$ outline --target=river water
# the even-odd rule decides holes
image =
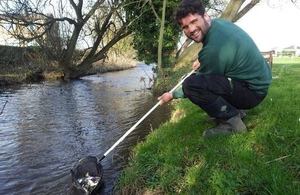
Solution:
[[[148,76],[152,77],[151,67],[142,64],[133,69],[85,77],[80,80],[68,82],[58,82],[58,81],[27,85],[4,89],[0,90],[0,111],[4,108],[0,118],[0,195],[48,194],[50,195],[67,194],[71,182],[70,171],[73,165],[80,159],[88,155],[100,156],[109,148],[156,103],[156,98],[144,87],[150,87]],[[112,194],[114,185],[122,169],[127,163],[130,151],[135,144],[139,142],[154,128],[163,122],[169,115],[168,108],[164,106],[157,109],[113,151],[101,162],[104,169],[104,185],[100,194]],[[145,82],[141,81],[141,77],[146,77]]]

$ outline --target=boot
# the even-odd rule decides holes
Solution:
[[[241,118],[241,119],[245,119],[247,115],[246,110],[241,109],[239,110],[239,114]]]
[[[209,116],[208,115],[207,121],[209,122],[213,122],[217,125],[221,123],[226,122],[224,120]],[[246,118],[247,114],[245,110],[238,110],[239,114],[239,115],[242,120]]]
[[[219,124],[219,125],[213,128],[208,129],[203,132],[203,137],[208,138],[221,135],[230,135],[236,133],[242,133],[247,131],[247,129],[241,118],[240,114],[237,115],[232,117],[227,120],[220,123]]]

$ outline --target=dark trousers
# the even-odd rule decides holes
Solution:
[[[213,117],[226,119],[238,114],[237,109],[249,109],[254,107],[260,103],[264,99],[265,95],[258,94],[254,91],[249,89],[247,83],[243,81],[239,81],[227,78],[223,76],[215,75],[205,75],[193,74],[183,82],[183,91],[185,96],[189,99],[195,104],[199,106],[204,110],[211,116]],[[227,111],[223,113],[220,113],[224,105],[228,107]]]

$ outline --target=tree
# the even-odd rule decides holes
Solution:
[[[163,42],[162,53],[162,67],[167,67],[174,63],[181,52],[182,51],[178,51],[177,44],[181,36],[182,35],[178,25],[177,26],[173,20],[173,15],[174,11],[181,0],[167,1],[165,16],[165,21],[163,41],[158,37],[162,35],[160,31],[162,28],[161,24],[162,20],[163,6],[164,1],[158,0],[144,0],[144,5],[145,7],[143,15],[130,27],[134,33],[134,41],[135,39],[134,47],[138,52],[138,56],[140,60],[143,60],[147,63],[160,63],[158,59],[159,55],[157,52],[159,43]],[[253,7],[261,0],[251,0],[250,2],[243,0],[231,0],[228,2],[224,0],[205,0],[203,1],[210,15],[227,19],[235,22],[249,11]],[[136,8],[140,5],[133,4],[129,6],[127,11],[133,15],[140,14],[140,10]],[[186,46],[190,44],[192,40],[187,40],[184,45]],[[189,51],[193,53],[197,51]]]
[[[163,46],[161,51],[162,55],[162,63],[163,67],[167,67],[174,62],[175,57],[174,53],[177,47],[177,42],[180,36],[180,31],[174,29],[179,29],[173,21],[173,11],[179,2],[180,0],[167,1],[165,13],[163,11],[164,7],[163,5],[164,1],[158,0],[146,0],[134,3],[130,6],[125,7],[126,11],[130,16],[134,17],[139,14],[140,16],[133,24],[130,28],[133,31],[134,41],[133,47],[137,50],[138,54],[138,59],[146,62],[147,63],[158,63],[158,49],[160,40],[159,37],[162,36],[162,33],[160,33],[161,25],[164,23],[163,27]],[[145,7],[142,9],[138,9],[142,6]],[[165,15],[165,17],[162,17],[163,12]],[[165,22],[162,21],[165,19]]]
[[[148,63],[157,63],[160,69],[171,66],[176,61],[177,53],[178,42],[182,34],[180,28],[175,22],[173,18],[174,11],[181,0],[164,1],[158,0],[144,0],[143,2],[144,7],[143,12],[144,12],[141,16],[131,27],[131,28],[134,33],[134,41],[135,39],[134,47],[138,52],[138,58]],[[224,6],[224,2],[219,0],[210,1],[208,0],[203,0],[204,3],[213,14],[220,14],[222,9]],[[128,7],[126,11],[134,15],[140,14],[140,9],[136,9],[143,3],[140,1],[140,5],[136,3],[131,6],[132,7]],[[166,3],[166,8],[163,7],[164,3]],[[162,49],[159,48],[161,43],[162,45]],[[163,33],[160,31],[163,29]]]
[[[108,51],[111,47],[131,33],[130,25],[136,19],[132,17],[128,17],[125,11],[126,6],[130,6],[132,3],[120,0],[91,0],[87,1],[81,0],[70,0],[66,1],[60,0],[1,0],[0,5],[0,19],[4,28],[14,37],[25,42],[34,42],[40,46],[51,58],[57,60],[64,73],[65,79],[77,78],[86,74],[90,69],[94,62],[105,59]],[[78,52],[79,47],[83,52]]]

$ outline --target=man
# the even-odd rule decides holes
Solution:
[[[242,115],[240,109],[249,109],[255,107],[265,98],[272,78],[270,68],[253,41],[243,30],[231,22],[220,19],[216,19],[212,20],[205,11],[205,8],[199,0],[183,0],[179,6],[176,13],[176,20],[184,32],[186,36],[198,43],[202,42],[203,46],[198,55],[198,62],[193,63],[193,69],[197,71],[184,81],[183,86],[172,93],[165,93],[158,98],[162,104],[170,101],[175,98],[179,98],[186,97],[205,111],[210,116],[216,118],[220,122],[216,127],[205,130],[203,134],[204,137],[212,137],[218,135],[224,135],[236,133],[246,132],[246,127],[242,120]]]

